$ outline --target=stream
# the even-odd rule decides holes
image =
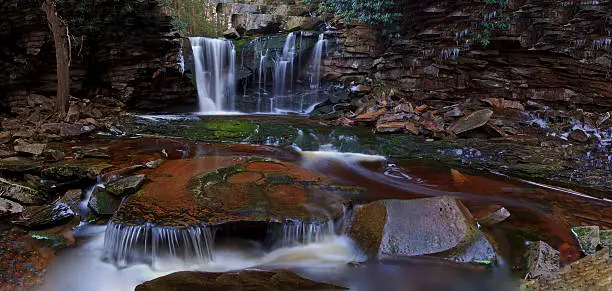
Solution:
[[[367,256],[345,233],[341,224],[336,223],[334,233],[314,241],[302,244],[270,248],[248,235],[225,235],[215,237],[211,261],[194,263],[175,257],[166,257],[154,264],[140,263],[119,267],[105,259],[105,233],[108,237],[107,226],[82,223],[72,232],[77,241],[74,246],[61,250],[48,268],[42,290],[91,291],[115,291],[132,290],[140,283],[178,271],[189,270],[208,272],[223,272],[247,269],[267,270],[290,269],[303,276],[317,281],[332,283],[357,291],[378,290],[511,290],[517,288],[522,270],[522,256],[527,242],[542,240],[559,250],[562,263],[566,264],[580,259],[580,248],[570,232],[570,226],[596,222],[601,226],[611,227],[610,202],[565,189],[508,177],[495,173],[475,172],[422,160],[392,158],[361,150],[354,152],[325,141],[320,142],[317,149],[294,143],[290,146],[260,145],[239,142],[221,143],[200,143],[177,139],[163,139],[152,137],[142,137],[135,139],[100,139],[86,142],[109,148],[113,155],[113,163],[128,163],[165,150],[168,154],[168,160],[191,160],[205,157],[208,165],[229,157],[274,159],[290,162],[329,179],[338,185],[357,187],[365,190],[351,195],[350,200],[357,205],[384,199],[411,199],[449,195],[456,197],[473,213],[485,210],[492,205],[503,205],[511,214],[510,218],[500,224],[485,228],[493,241],[498,258],[496,263],[485,267],[468,264],[458,264],[426,256],[400,259],[367,260]],[[246,118],[265,119],[256,115]],[[366,140],[360,132],[358,140]],[[186,171],[196,171],[191,165]],[[163,189],[174,189],[171,184]]]

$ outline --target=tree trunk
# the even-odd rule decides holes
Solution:
[[[50,29],[51,30],[55,46],[56,53],[57,73],[57,111],[61,118],[67,113],[70,83],[70,74],[69,70],[71,58],[71,51],[67,25],[57,13],[55,0],[45,0],[42,6],[43,11],[45,12]]]

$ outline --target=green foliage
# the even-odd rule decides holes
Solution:
[[[402,10],[402,6],[397,4],[394,0],[305,0],[304,4],[319,4],[320,8],[323,12],[328,12],[333,13],[348,23],[357,22],[366,24],[381,25],[386,36],[399,37],[398,31],[400,30],[399,24],[403,16]]]
[[[212,14],[214,7],[207,7],[210,5],[208,0],[160,0],[161,5],[171,10],[173,18],[172,24],[177,30],[182,32],[185,36],[197,36],[218,37],[223,33],[222,28],[216,17]]]
[[[505,31],[510,29],[509,21],[513,18],[518,17],[518,14],[514,13],[508,15],[507,11],[509,3],[509,0],[473,0],[478,3],[483,3],[491,7],[490,13],[494,13],[490,17],[486,17],[484,22],[479,23],[478,28],[474,35],[474,39],[479,42],[482,46],[487,47],[490,43],[490,38],[493,32]]]

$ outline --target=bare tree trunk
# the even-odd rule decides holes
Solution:
[[[61,118],[67,113],[70,83],[70,74],[69,70],[71,58],[71,50],[67,24],[62,19],[57,13],[56,6],[56,0],[45,0],[42,6],[42,8],[46,15],[49,26],[53,36],[56,52],[57,74],[57,111]]]

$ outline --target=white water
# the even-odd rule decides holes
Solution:
[[[321,69],[321,61],[323,53],[324,48],[326,44],[326,40],[324,38],[324,33],[321,33],[317,42],[314,48],[311,61],[310,78],[310,89],[318,89],[320,86],[320,79],[321,77],[320,73]]]
[[[282,248],[269,252],[264,252],[256,242],[245,241],[233,244],[221,245],[215,249],[215,260],[196,264],[175,260],[163,262],[166,267],[163,271],[156,271],[148,265],[142,264],[120,269],[102,260],[104,253],[104,235],[106,227],[100,226],[87,226],[74,233],[77,238],[88,240],[85,244],[61,251],[49,267],[45,279],[45,286],[40,290],[49,291],[80,291],[84,290],[93,291],[131,291],[140,283],[175,272],[189,270],[195,271],[220,272],[250,268],[291,268],[310,269],[317,271],[328,269],[332,272],[336,272],[345,267],[347,263],[355,261],[363,261],[365,257],[356,248],[352,241],[346,237],[336,236],[329,236],[320,242],[305,245]]]
[[[200,112],[208,112],[231,111],[235,110],[235,92],[236,88],[235,65],[236,52],[231,41],[222,39],[216,39],[201,37],[190,37],[194,59],[196,74],[196,83],[199,101],[199,108]]]
[[[287,97],[290,93],[294,81],[293,74],[294,61],[296,53],[296,35],[293,33],[289,33],[285,41],[281,55],[277,59],[275,63],[273,83],[273,96],[270,100],[270,107],[272,112],[278,107],[283,107],[284,102],[280,102],[281,98]]]

